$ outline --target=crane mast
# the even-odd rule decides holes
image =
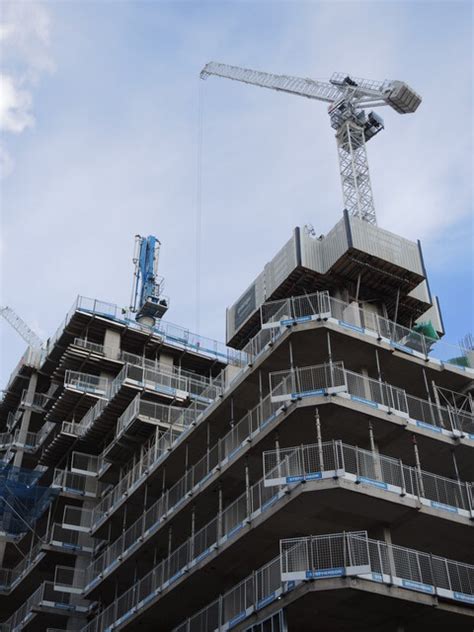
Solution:
[[[414,112],[421,102],[421,97],[409,87],[406,83],[394,80],[377,81],[359,78],[353,78],[343,73],[334,73],[329,82],[268,73],[214,62],[209,62],[200,73],[202,80],[213,75],[253,85],[325,102],[329,104],[328,110],[331,124],[336,134],[342,192],[345,207],[351,215],[358,217],[369,223],[376,225],[376,217],[366,147],[366,143],[384,128],[383,119],[372,110],[367,114],[363,107],[378,107],[387,105],[401,114]]]
[[[168,308],[169,300],[161,295],[164,285],[164,279],[158,276],[159,251],[161,244],[157,238],[151,235],[146,238],[136,234],[135,249],[133,260],[135,267],[133,284],[132,288],[131,311],[136,313],[136,320],[144,324],[154,325],[156,319],[162,317]]]

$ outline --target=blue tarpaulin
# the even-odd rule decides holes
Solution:
[[[51,501],[57,494],[58,490],[38,485],[38,480],[41,475],[38,471],[15,467],[9,464],[0,464],[0,531],[13,535],[19,535],[30,529],[34,529],[34,524],[48,507]]]

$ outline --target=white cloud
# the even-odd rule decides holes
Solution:
[[[0,130],[16,133],[22,133],[26,128],[34,126],[34,119],[31,111],[32,103],[32,95],[26,90],[21,89],[15,82],[14,78],[5,74],[0,74]]]
[[[38,3],[22,2],[4,3],[2,7],[2,23],[0,27],[0,44],[2,51],[2,66],[0,74],[0,131],[18,134],[33,126],[35,121],[32,110],[33,102],[32,91],[39,81],[42,73],[54,71],[54,64],[50,54],[50,39],[51,21],[49,13],[44,6]],[[13,171],[13,160],[3,144],[0,148],[0,165],[2,178],[8,176]]]

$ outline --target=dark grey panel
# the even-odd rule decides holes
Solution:
[[[234,319],[234,325],[235,331],[244,322],[251,313],[253,313],[256,307],[256,289],[254,283],[240,299],[235,306]]]

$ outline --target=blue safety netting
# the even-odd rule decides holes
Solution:
[[[42,473],[37,471],[13,466],[9,464],[0,464],[0,531],[12,535],[18,535],[30,529],[34,529],[35,522],[45,511],[53,498],[57,495],[58,490],[38,485],[38,480]]]

